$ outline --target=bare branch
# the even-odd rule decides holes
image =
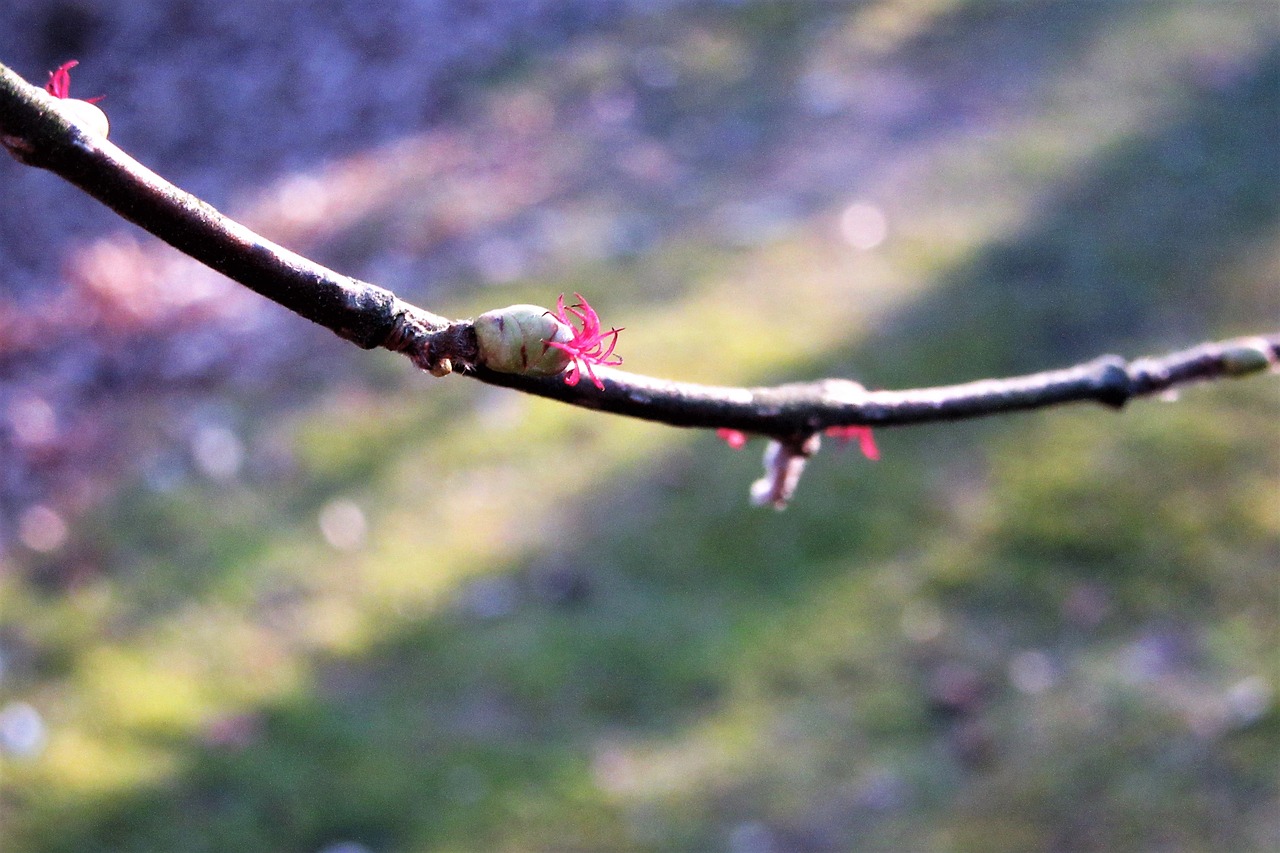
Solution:
[[[1134,397],[1157,394],[1181,384],[1249,374],[1280,362],[1279,334],[1204,344],[1158,358],[1143,358],[1128,362],[1118,356],[1104,356],[1079,366],[1002,379],[987,379],[958,385],[897,391],[870,391],[847,379],[831,379],[758,388],[728,388],[667,381],[613,370],[598,370],[606,390],[569,388],[560,381],[485,371],[476,373],[484,381],[603,411],[688,427],[728,428],[781,437],[803,436],[829,427],[848,425],[890,426],[965,419],[1076,402],[1095,402],[1118,408]]]
[[[274,244],[151,172],[105,139],[66,121],[45,93],[0,64],[0,142],[21,162],[50,170],[84,190],[127,219],[221,273],[364,348],[384,347],[407,355],[420,367],[442,376],[452,368],[485,382],[587,408],[684,427],[727,428],[773,436],[789,447],[801,447],[809,436],[828,427],[847,425],[888,426],[963,419],[1087,400],[1118,408],[1129,400],[1191,382],[1244,375],[1273,367],[1280,359],[1280,334],[1205,344],[1166,356],[1129,361],[1108,355],[1074,367],[1003,379],[989,379],[952,386],[899,391],[869,391],[849,379],[832,379],[759,388],[718,387],[668,381],[601,367],[602,391],[585,382],[570,387],[559,377],[537,377],[493,371],[477,364],[477,339],[469,321],[450,321],[403,301],[387,290],[337,273]]]

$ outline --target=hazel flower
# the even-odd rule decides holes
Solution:
[[[555,317],[572,331],[572,338],[567,341],[548,339],[545,344],[566,353],[572,359],[565,378],[566,385],[574,386],[578,383],[584,370],[598,389],[603,390],[605,384],[594,374],[593,365],[613,366],[620,365],[623,361],[621,357],[613,355],[619,333],[624,328],[611,328],[609,332],[600,333],[601,326],[597,313],[580,293],[575,293],[578,302],[571,306],[566,305],[564,294],[559,295]],[[581,324],[581,328],[575,328],[572,317]]]
[[[45,87],[48,93],[59,99],[70,99],[70,69],[75,67],[79,64],[78,60],[70,60],[49,73],[50,78]],[[89,99],[85,99],[87,103],[95,103],[103,99],[103,95]]]
[[[860,450],[868,460],[878,461],[880,457],[871,428],[867,426],[833,426],[824,430],[824,434],[845,443],[858,442]],[[737,450],[742,448],[748,441],[747,433],[729,428],[720,428],[715,431],[717,437],[724,441],[732,449]]]
[[[70,85],[70,77],[69,70],[79,64],[77,60],[71,60],[58,67],[56,70],[49,72],[49,80],[45,86],[45,90],[56,98],[65,99],[69,97]]]
[[[68,120],[105,138],[109,130],[109,123],[104,112],[94,104],[98,101],[102,100],[102,96],[86,99],[70,98],[70,70],[79,64],[78,60],[70,60],[49,73],[49,79],[45,86],[45,91],[56,99],[56,105],[60,113]]]
[[[727,444],[732,450],[738,450],[745,446],[748,440],[748,437],[745,432],[729,428],[718,428],[715,432],[716,436]]]
[[[860,451],[869,460],[878,462],[880,455],[875,443],[871,427],[855,425],[853,426],[834,426],[826,429],[825,434],[845,443],[858,442]]]

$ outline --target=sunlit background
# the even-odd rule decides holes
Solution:
[[[761,443],[736,452],[710,434],[632,422],[414,370],[401,356],[358,350],[169,251],[59,180],[6,159],[0,163],[0,847],[8,851],[821,851],[1276,850],[1280,840],[1280,383],[1274,376],[1194,388],[1117,413],[1090,407],[877,433],[882,461],[828,445],[784,514],[748,507]],[[844,375],[877,387],[912,387],[1062,366],[1109,352],[1135,356],[1280,327],[1280,12],[1271,0],[787,2],[356,0],[7,0],[0,12],[0,60],[34,81],[73,57],[72,95],[103,95],[115,142],[154,169],[287,246],[450,317],[580,291],[622,335],[618,351],[638,373],[734,385]]]

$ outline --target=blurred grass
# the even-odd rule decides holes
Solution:
[[[36,760],[0,759],[0,815],[7,841],[24,850],[318,850],[346,839],[376,850],[910,850],[1269,849],[1279,838],[1276,569],[1280,561],[1280,396],[1272,379],[1186,391],[1179,403],[1138,403],[1122,414],[1083,409],[881,434],[881,463],[829,447],[811,465],[795,505],[782,515],[747,509],[745,492],[760,463],[705,436],[631,423],[450,381],[395,377],[374,354],[371,381],[335,387],[291,414],[246,412],[245,444],[284,454],[283,475],[157,489],[137,482],[78,532],[71,550],[107,570],[66,591],[30,583],[45,556],[0,575],[0,624],[32,652],[29,672],[0,686],[45,714],[50,743]],[[889,130],[907,151],[878,150],[844,186],[813,186],[787,226],[755,245],[724,244],[705,204],[682,227],[627,257],[559,265],[533,279],[458,296],[459,311],[579,289],[626,330],[624,352],[634,370],[730,383],[841,373],[896,386],[1053,366],[1106,349],[1129,353],[1275,324],[1279,229],[1277,24],[1261,4],[1062,4],[919,3],[800,14],[787,4],[755,4],[645,31],[693,67],[693,81],[645,114],[650,132],[679,134],[706,112],[705,133],[760,126],[746,146],[704,165],[713,198],[753,195],[749,178],[841,146],[838,120],[805,119],[787,100],[813,56],[840,69],[877,50],[954,89],[957,99]],[[894,230],[881,250],[856,255],[833,234],[847,195],[882,199]],[[327,544],[316,521],[336,500],[355,504],[369,528],[349,546]],[[571,74],[609,67],[635,33],[564,59]],[[555,83],[555,56],[488,85],[537,87]]]

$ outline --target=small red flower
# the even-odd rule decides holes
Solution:
[[[78,60],[71,60],[58,67],[55,71],[50,72],[50,78],[45,87],[47,92],[57,98],[62,99],[70,99],[70,69],[75,67],[79,64]],[[102,100],[103,96],[85,99],[90,104]]]
[[[565,378],[566,385],[575,386],[579,381],[583,369],[598,389],[603,390],[605,386],[592,370],[593,365],[615,366],[622,364],[622,358],[613,355],[618,335],[622,328],[613,328],[602,334],[598,315],[581,294],[574,293],[579,302],[572,306],[566,306],[564,294],[560,295],[557,302],[557,310],[554,316],[572,330],[573,336],[569,342],[546,340],[546,345],[562,350],[573,359]],[[581,329],[575,327],[570,316],[581,322]]]
[[[875,443],[871,428],[866,426],[834,426],[823,430],[825,434],[845,443],[857,441],[860,449],[866,458],[872,461],[879,461],[880,455]],[[717,437],[724,441],[734,450],[738,450],[745,446],[748,440],[747,434],[741,431],[729,428],[719,428],[715,431]]]
[[[873,461],[879,461],[880,455],[875,443],[871,428],[867,426],[834,426],[826,429],[825,434],[846,443],[855,441],[859,443],[860,450],[867,459]]]
[[[748,438],[745,432],[728,428],[718,428],[716,431],[716,436],[727,443],[731,449],[738,450],[746,445]]]

